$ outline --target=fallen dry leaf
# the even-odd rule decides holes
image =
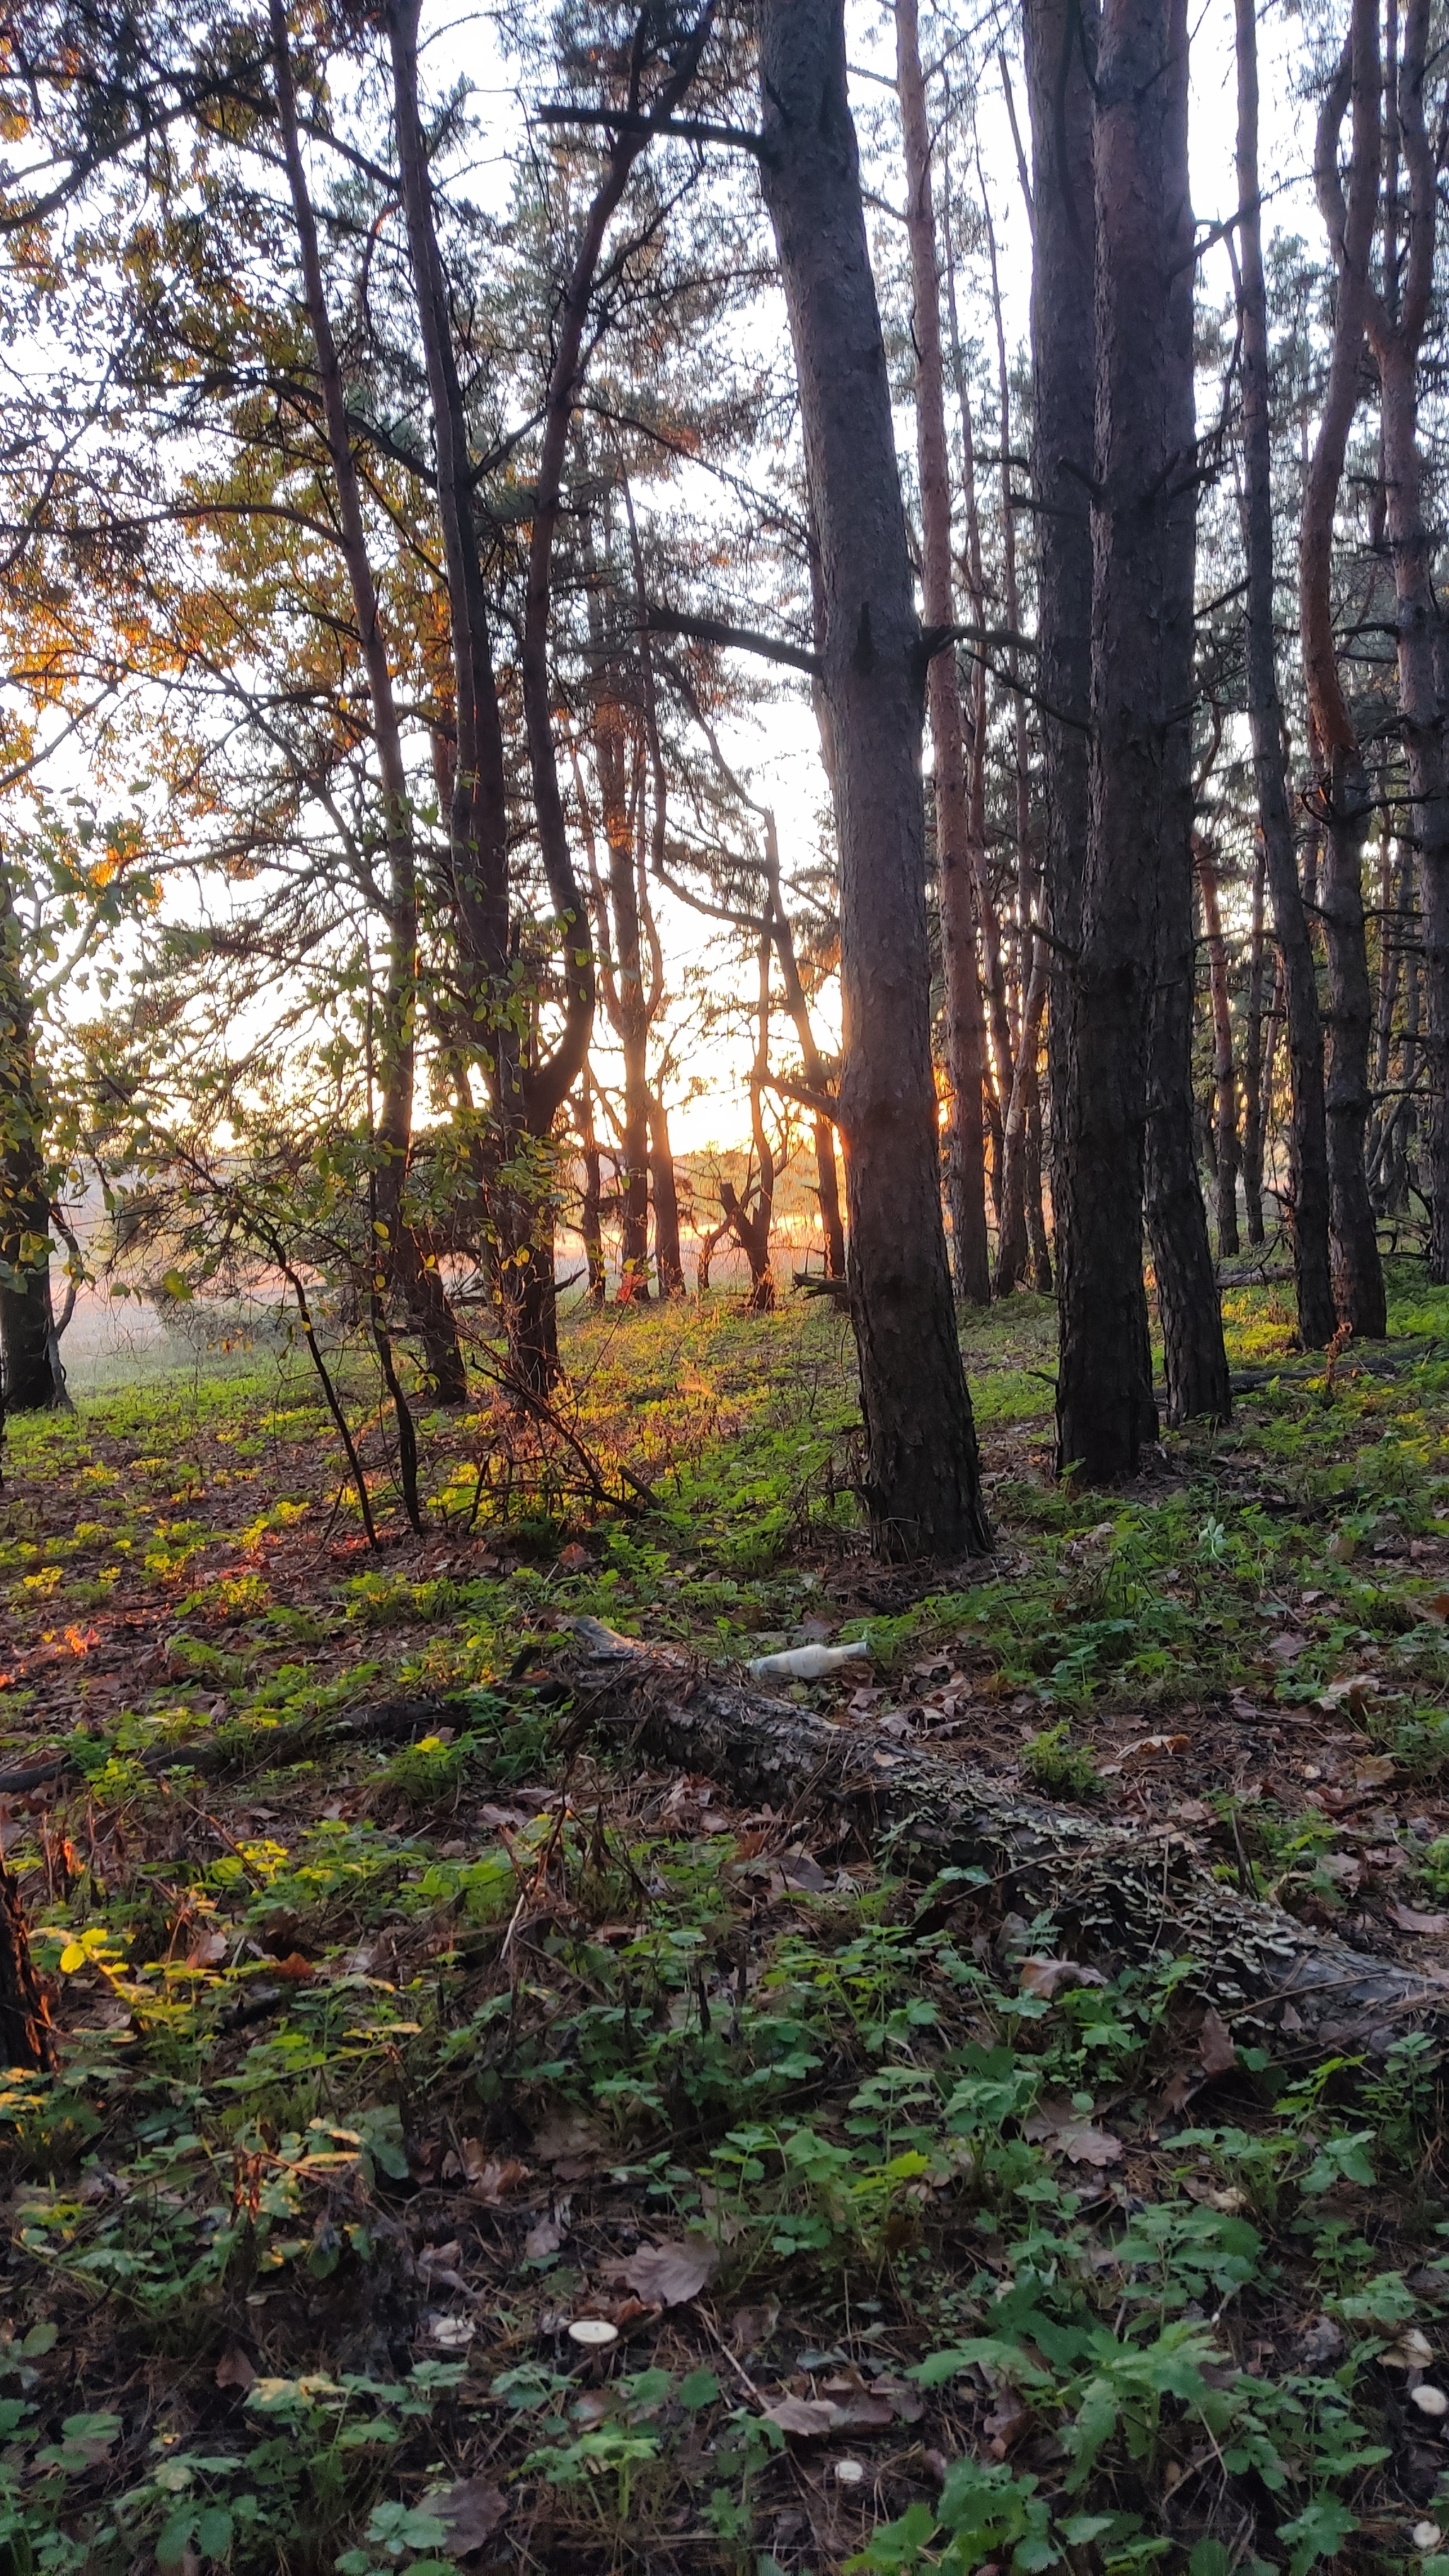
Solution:
[[[196,1969],[216,1965],[226,1956],[229,1945],[226,1934],[214,1930],[201,1932],[193,1942],[187,1953],[186,1964]]]
[[[316,1975],[314,1964],[295,1951],[285,1958],[276,1961],[270,1973],[286,1981],[299,1984],[311,1981]]]
[[[653,2305],[666,2308],[682,2305],[693,2299],[712,2277],[718,2265],[718,2251],[710,2240],[698,2236],[642,2248],[621,2268],[623,2279],[636,2294]]]
[[[478,2140],[464,2139],[460,2144],[462,2163],[471,2195],[489,2204],[496,2204],[530,2178],[530,2167],[516,2158],[502,2159],[488,2157]]]
[[[730,2320],[730,2335],[732,2346],[737,2353],[745,2354],[769,2342],[777,2327],[780,2314],[780,2302],[771,2296],[757,2307],[744,2307],[735,2311]]]
[[[532,2260],[542,2259],[557,2252],[563,2243],[563,2231],[555,2218],[545,2217],[528,2230],[524,2242],[524,2254]]]
[[[602,2128],[582,2112],[566,2112],[551,2117],[535,2132],[531,2142],[531,2152],[539,2162],[561,2170],[565,2181],[582,2180],[608,2154],[608,2140]]]
[[[824,1893],[832,1886],[833,1881],[809,1854],[793,1853],[783,1857],[779,1865],[785,1888],[800,1892]]]
[[[247,2354],[240,2346],[230,2345],[223,2353],[216,2367],[215,2383],[220,2389],[232,2388],[248,2390],[255,2384],[257,2373]]]
[[[882,2374],[874,2383],[872,2393],[876,2397],[889,2399],[896,2420],[905,2423],[914,2423],[920,2420],[924,2412],[924,2401],[914,2384],[889,2374]]]
[[[1030,2419],[1028,2411],[1015,2391],[1003,2388],[994,2407],[985,2420],[984,2429],[989,2437],[990,2456],[998,2460],[1005,2459],[1010,2448],[1026,2429]]]
[[[449,2551],[456,2557],[465,2557],[480,2549],[504,2521],[509,2506],[501,2489],[476,2476],[446,2488],[429,2490],[422,2499],[423,2509],[437,2517],[447,2527]]]
[[[1398,1766],[1392,1756],[1384,1754],[1365,1757],[1355,1762],[1353,1777],[1355,1787],[1361,1789],[1376,1788],[1386,1785],[1395,1778]]]
[[[1397,1902],[1391,1902],[1386,1909],[1389,1917],[1402,1931],[1425,1936],[1442,1936],[1449,1932],[1449,1915],[1442,1912],[1423,1912]]]
[[[1107,1981],[1101,1973],[1070,1960],[1033,1956],[1020,1961],[1018,1976],[1021,1991],[1050,2001],[1063,1989],[1086,1986],[1103,1987]]]
[[[1225,2214],[1236,2215],[1246,2207],[1246,2195],[1239,2189],[1216,2187],[1197,2177],[1186,2177],[1182,2185],[1186,2195],[1199,2205],[1213,2208]]]
[[[1116,1758],[1120,1768],[1136,1767],[1167,1755],[1176,1755],[1190,1750],[1192,1739],[1188,1733],[1158,1734],[1146,1736],[1124,1747]]]
[[[846,2419],[843,2409],[830,2400],[787,2396],[765,2411],[765,2419],[774,2423],[784,2432],[808,2438],[816,2438],[843,2427]]]
[[[1228,2026],[1215,2009],[1209,2006],[1204,2013],[1197,2044],[1200,2059],[1206,2075],[1214,2076],[1228,2072],[1237,2064],[1237,2050]]]
[[[1344,2351],[1345,2339],[1338,2323],[1325,2314],[1310,2321],[1299,2341],[1298,2356],[1309,2369],[1321,2369],[1335,2362]]]
[[[1037,2112],[1024,2124],[1027,2140],[1045,2144],[1049,2151],[1061,2151],[1073,2163],[1086,2163],[1099,2169],[1119,2160],[1124,2152],[1121,2140],[1092,2124],[1090,2120],[1075,2111],[1070,2103],[1059,2099],[1044,2101]]]
[[[1317,1856],[1314,1866],[1347,1894],[1356,1893],[1362,1880],[1363,1870],[1361,1859],[1355,1854],[1326,1853]]]

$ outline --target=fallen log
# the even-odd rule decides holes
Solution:
[[[746,1689],[679,1653],[641,1646],[587,1619],[574,1620],[578,1649],[555,1667],[571,1683],[581,1719],[682,1768],[710,1775],[752,1801],[764,1800],[800,1816],[825,1810],[845,1829],[852,1824],[875,1853],[934,1873],[949,1866],[980,1868],[1006,1890],[1015,1913],[1046,1916],[1065,1956],[1119,1966],[1176,1957],[1190,1963],[1187,1988],[1223,2016],[1239,2041],[1270,2042],[1278,2059],[1341,2053],[1380,2056],[1412,2027],[1449,2037],[1449,1968],[1417,1973],[1359,1950],[1215,1880],[1190,1836],[1175,1828],[1117,1825],[1019,1793],[981,1773],[889,1737],[877,1728],[835,1723],[801,1706]]]

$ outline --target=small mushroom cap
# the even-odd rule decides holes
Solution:
[[[583,2347],[601,2349],[617,2341],[619,2330],[615,2325],[605,2319],[586,2317],[572,2321],[567,2330],[570,2339]]]

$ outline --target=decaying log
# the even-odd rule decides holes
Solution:
[[[1188,1988],[1224,2016],[1240,2041],[1270,2042],[1279,2060],[1361,2051],[1379,2057],[1412,2027],[1449,2035],[1449,1969],[1417,1974],[1306,1927],[1283,1911],[1215,1881],[1190,1837],[1175,1828],[1116,1825],[1021,1794],[972,1769],[892,1739],[875,1727],[836,1724],[801,1706],[745,1689],[679,1653],[640,1646],[588,1620],[573,1621],[579,1645],[566,1667],[582,1716],[660,1758],[727,1783],[737,1794],[803,1815],[827,1809],[843,1830],[854,1824],[876,1852],[934,1872],[949,1866],[982,1868],[1000,1883],[1014,1914],[1049,1916],[1063,1956],[1118,1965],[1179,1957],[1191,1962]]]
[[[51,2023],[30,1952],[19,1884],[0,1857],[0,2066],[48,2072],[52,2064]]]

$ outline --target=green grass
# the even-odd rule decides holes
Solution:
[[[1232,1363],[1252,1379],[1227,1430],[1167,1436],[1164,1460],[1128,1495],[1067,1494],[1050,1482],[1052,1318],[1034,1297],[968,1320],[964,1338],[1001,1548],[996,1569],[912,1585],[865,1562],[854,1498],[856,1402],[842,1322],[816,1303],[749,1320],[730,1304],[569,1320],[563,1438],[483,1399],[463,1418],[420,1414],[426,1537],[406,1532],[391,1479],[392,1427],[361,1353],[337,1365],[387,1546],[371,1559],[320,1393],[293,1352],[117,1390],[12,1428],[0,1525],[6,1749],[76,1746],[87,1776],[14,1809],[7,1835],[60,2029],[58,2072],[0,2081],[11,2263],[0,2399],[0,2561],[21,2576],[117,2576],[141,2566],[368,2576],[387,2567],[682,2571],[1021,2570],[1445,2569],[1449,2479],[1411,2383],[1444,2377],[1449,2315],[1438,2073],[1411,2032],[1377,2062],[1275,2063],[1253,2046],[1210,2082],[1181,1963],[1045,1985],[1019,1969],[1054,1938],[971,1872],[908,1885],[825,1809],[778,1814],[599,1748],[547,1680],[549,1639],[573,1613],[726,1659],[826,1631],[871,1643],[870,1715],[1089,1812],[1196,1835],[1206,1866],[1353,1938],[1436,1961],[1445,1945],[1392,1911],[1433,1916],[1448,1892],[1449,1295],[1395,1267],[1389,1374],[1300,1360],[1273,1291],[1231,1296]],[[367,1696],[455,1694],[434,1735],[276,1765],[275,1733]],[[499,2491],[497,2529],[463,2562],[438,2499],[464,2477]],[[649,2244],[695,2249],[694,2294],[661,2308],[627,2278]],[[152,1746],[226,1744],[231,1772],[147,1774]],[[621,2324],[602,2364],[562,2331],[581,2314]],[[861,1675],[798,1695],[849,1722]]]

